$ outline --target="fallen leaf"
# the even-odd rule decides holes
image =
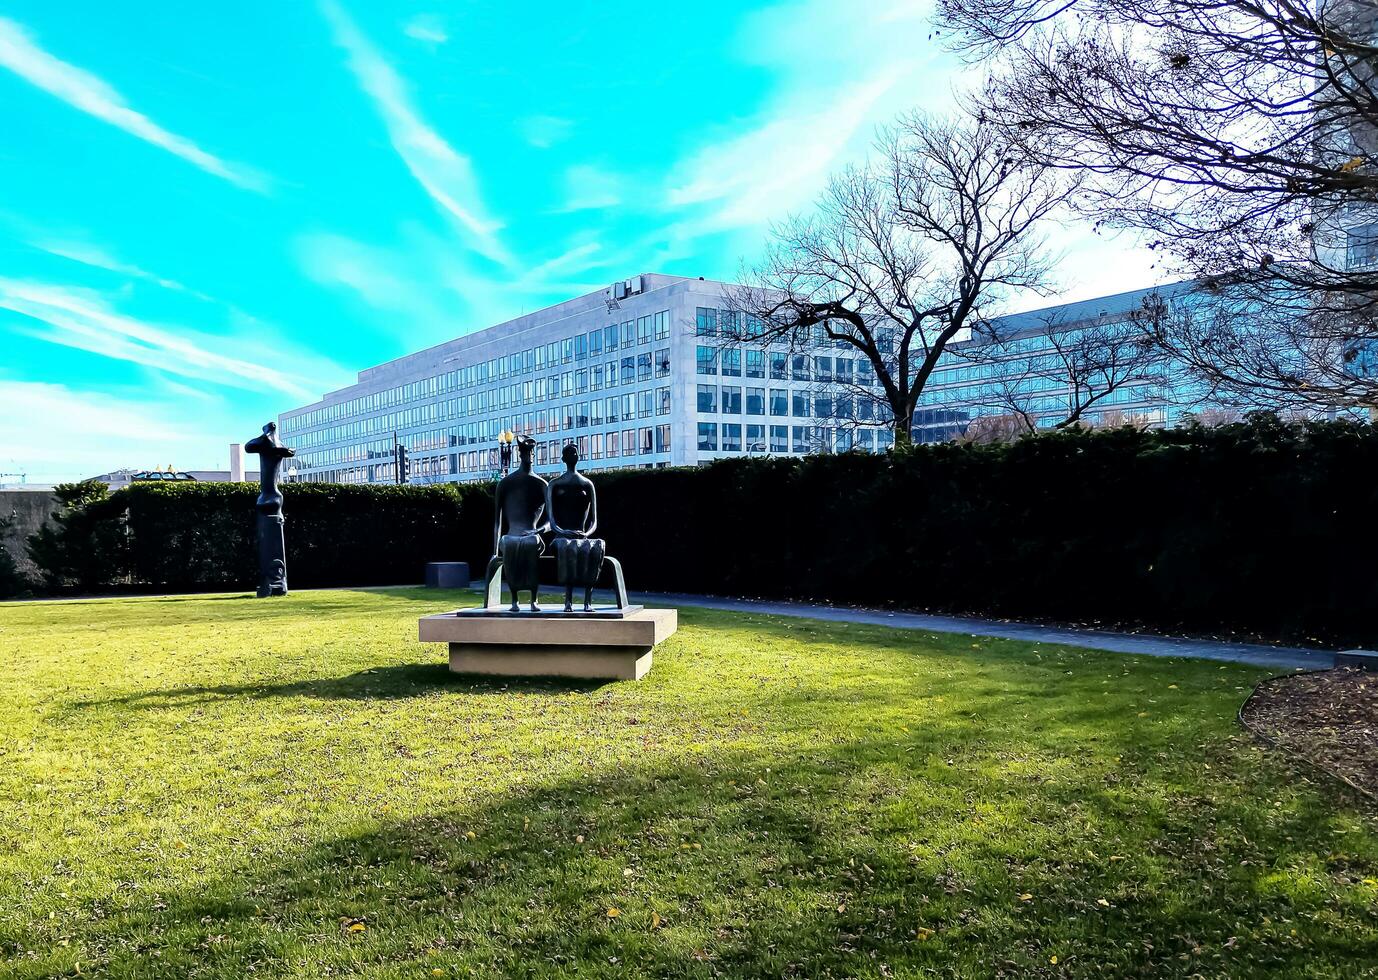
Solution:
[[[659,928],[661,924],[661,919],[657,912],[653,911],[651,917],[651,927],[653,930]]]
[[[606,914],[609,919],[617,918],[621,914],[620,910],[615,907],[611,907],[607,909]]]
[[[1030,893],[1023,893],[1019,895],[1019,901],[1030,901],[1034,896]]]

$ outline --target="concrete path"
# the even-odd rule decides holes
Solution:
[[[975,618],[848,608],[793,602],[759,601],[673,593],[641,593],[630,596],[635,603],[656,603],[874,625],[896,628],[1000,638],[1082,647],[1127,654],[1160,657],[1188,657],[1255,664],[1283,671],[1295,669],[1323,670],[1334,666],[1335,653],[1325,650],[1240,643],[1068,628]]]

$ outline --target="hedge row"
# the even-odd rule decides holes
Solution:
[[[1236,425],[1143,432],[1132,429],[1060,432],[1002,445],[923,445],[901,454],[731,460],[693,469],[633,470],[594,475],[609,553],[622,559],[630,588],[817,600],[1214,633],[1236,631],[1301,641],[1378,644],[1378,434],[1371,426],[1337,422],[1286,424],[1261,416]],[[293,586],[415,582],[427,560],[464,559],[480,572],[492,546],[492,486],[350,487],[304,484],[287,487],[289,578]],[[253,487],[218,484],[135,486],[113,495],[84,537],[93,555],[122,540],[106,566],[133,583],[167,589],[247,588],[253,583]]]
[[[60,517],[56,527],[30,539],[30,555],[45,573],[49,587],[96,591],[124,586],[141,590],[188,591],[252,588],[257,582],[256,484],[208,483],[141,483],[81,502]],[[316,587],[420,582],[425,562],[449,559],[462,528],[459,494],[450,486],[355,486],[324,484],[294,484],[284,488],[289,586]]]

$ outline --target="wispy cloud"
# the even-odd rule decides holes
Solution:
[[[435,45],[445,44],[449,41],[450,37],[443,18],[438,15],[422,13],[410,18],[403,26],[403,32],[414,39]]]
[[[218,432],[198,432],[187,422],[188,416],[172,403],[151,403],[145,395],[128,400],[109,394],[82,390],[61,384],[0,379],[0,459],[6,470],[21,466],[31,483],[77,479],[126,466],[148,467],[173,463],[183,468],[225,464],[208,457],[207,447],[231,441]],[[88,469],[72,469],[75,459]]]
[[[338,377],[343,373],[336,368],[314,366],[311,386],[299,377],[275,366],[284,360],[269,343],[248,344],[243,336],[221,337],[178,326],[153,324],[116,311],[100,292],[62,285],[0,278],[0,307],[29,318],[42,326],[18,331],[60,345],[143,366],[185,378],[249,390],[277,392],[297,398],[310,396],[321,374]],[[241,355],[246,347],[261,355],[261,360],[252,360]]]
[[[518,130],[529,145],[541,149],[545,149],[567,138],[573,129],[573,122],[568,119],[547,115],[538,115],[521,118],[517,123]]]
[[[565,202],[559,210],[565,212],[606,208],[618,205],[622,200],[624,178],[593,165],[576,165],[567,169],[564,176]]]
[[[206,295],[190,289],[181,283],[158,275],[134,264],[122,261],[100,246],[85,241],[65,240],[40,240],[30,242],[31,247],[54,256],[93,268],[100,269],[123,276],[153,283],[163,288],[186,293],[201,299],[210,300]]]
[[[19,23],[0,17],[0,64],[35,86],[76,108],[184,159],[205,171],[248,189],[263,191],[267,187],[263,177],[241,166],[231,164],[200,147],[190,140],[169,131],[127,104],[118,91],[96,75],[58,58],[40,47]]]
[[[703,148],[679,166],[676,181],[666,194],[671,207],[711,204],[711,211],[696,225],[702,231],[715,231],[769,223],[806,203],[824,184],[828,176],[854,150],[857,135],[870,136],[874,107],[899,81],[897,74],[884,74],[843,90],[831,104],[795,106],[722,143]]]
[[[337,44],[348,54],[348,64],[363,91],[370,97],[388,132],[393,147],[416,180],[437,205],[469,233],[476,249],[488,257],[505,264],[510,260],[496,233],[503,227],[488,214],[481,198],[471,159],[451,146],[419,113],[412,104],[406,82],[385,59],[335,0],[321,0],[321,10],[330,24]]]
[[[686,215],[672,231],[681,237],[740,229],[762,230],[771,222],[808,205],[824,185],[830,173],[866,154],[877,127],[900,109],[923,101],[928,108],[941,108],[949,97],[932,65],[940,55],[928,37],[931,0],[880,0],[860,6],[839,4],[831,0],[793,0],[747,15],[732,47],[740,61],[765,67],[776,76],[775,88],[757,111],[707,134],[708,139],[673,166],[664,200],[667,206]]]

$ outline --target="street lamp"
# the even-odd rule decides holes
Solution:
[[[289,465],[285,472],[285,474],[289,483],[296,482],[296,479],[300,471],[296,465]]]
[[[512,444],[515,438],[513,433],[509,430],[503,430],[499,435],[498,440],[500,444],[499,452],[500,460],[500,467],[502,472],[506,473],[510,467],[512,452]]]

